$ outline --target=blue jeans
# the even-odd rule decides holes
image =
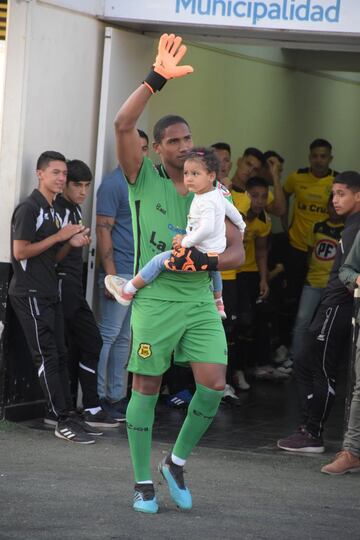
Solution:
[[[297,314],[293,331],[293,338],[290,352],[294,359],[298,358],[303,346],[304,341],[304,337],[308,329],[320,302],[322,293],[324,289],[323,288],[313,287],[309,285],[304,285],[302,291]]]
[[[104,293],[104,274],[100,274],[99,279],[99,328],[103,341],[103,345],[100,354],[97,372],[98,370],[97,389],[99,398],[106,398],[111,401],[119,401],[126,393],[124,381],[126,374],[125,367],[129,358],[130,342],[130,325],[131,307],[122,305],[115,301],[106,297]],[[121,274],[120,277],[128,280],[132,278],[132,275],[126,274]]]

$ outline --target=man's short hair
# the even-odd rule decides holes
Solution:
[[[63,154],[60,153],[55,151],[44,151],[39,157],[37,161],[36,168],[37,170],[41,169],[42,170],[48,167],[49,163],[52,161],[62,161],[66,163],[66,159]]]
[[[216,150],[223,150],[228,151],[228,152],[231,157],[231,148],[229,144],[225,142],[218,142],[211,145],[211,148],[213,148]]]
[[[264,178],[260,177],[252,177],[254,178],[250,178],[246,183],[246,190],[249,190],[256,187],[263,187],[267,189],[269,189],[269,184]]]
[[[254,147],[250,147],[246,148],[243,154],[243,157],[252,156],[256,158],[260,161],[262,165],[265,165],[266,161],[264,157],[264,154],[258,149]]]
[[[149,143],[149,139],[147,134],[142,130],[141,129],[137,129],[138,133],[140,137],[146,139],[147,143]]]
[[[354,192],[356,192],[360,191],[360,175],[358,172],[354,171],[344,171],[344,172],[337,174],[333,181],[334,185],[336,183],[343,184]]]
[[[279,162],[283,164],[285,160],[284,159],[282,156],[275,151],[271,150],[269,150],[263,153],[265,161],[273,157],[276,157],[279,161]]]
[[[318,148],[323,147],[328,149],[331,154],[332,148],[332,146],[327,140],[319,138],[320,139],[316,139],[310,144],[309,149],[310,151],[316,148]]]
[[[71,181],[72,182],[90,182],[93,178],[92,173],[90,169],[87,164],[80,160],[71,160],[67,161],[67,183]]]
[[[153,131],[153,135],[155,143],[161,143],[164,136],[165,129],[172,125],[177,124],[184,124],[190,129],[188,122],[182,117],[177,115],[166,115],[158,120],[154,126]]]

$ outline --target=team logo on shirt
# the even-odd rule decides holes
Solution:
[[[152,354],[152,352],[151,345],[147,343],[141,343],[139,346],[137,354],[142,358],[145,359],[149,358]]]
[[[321,239],[315,244],[314,248],[314,252],[317,259],[321,261],[329,261],[334,259],[336,254],[337,246],[337,242],[333,240],[329,239]]]

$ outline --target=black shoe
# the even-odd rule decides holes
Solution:
[[[101,410],[94,414],[89,411],[84,411],[83,418],[86,423],[87,424],[94,427],[111,428],[118,427],[121,423],[108,415],[105,411]]]
[[[97,428],[90,425],[84,420],[84,413],[83,413],[76,411],[71,411],[69,417],[87,434],[93,436],[99,436],[103,435],[103,432],[98,429]]]
[[[79,424],[72,418],[67,418],[63,420],[59,420],[55,429],[55,436],[61,439],[80,444],[90,444],[95,443],[95,439],[85,432]]]

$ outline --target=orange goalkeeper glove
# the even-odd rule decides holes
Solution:
[[[162,88],[168,79],[180,77],[193,72],[193,67],[189,65],[181,66],[177,65],[181,61],[185,54],[187,49],[185,45],[182,45],[182,38],[173,34],[163,34],[160,38],[158,47],[158,51],[153,68],[144,81],[144,84],[154,93]]]
[[[170,258],[165,260],[164,265],[168,271],[183,272],[212,271],[217,270],[218,256],[216,253],[202,253],[194,247],[188,248],[183,247],[177,250],[172,250]]]

